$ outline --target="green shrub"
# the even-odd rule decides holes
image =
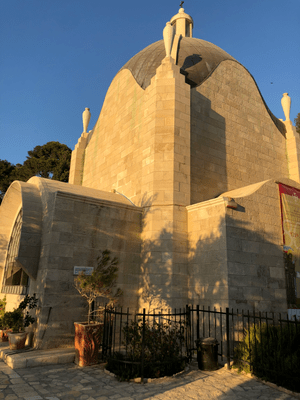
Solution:
[[[5,314],[6,301],[6,297],[5,295],[3,299],[0,299],[0,330],[3,326],[3,322],[2,322],[4,314]]]
[[[4,316],[6,304],[6,297],[5,295],[3,299],[0,299],[0,318],[2,318]]]
[[[260,326],[253,326],[248,330],[245,331],[244,340],[235,348],[234,357],[234,366],[241,370],[252,373],[261,378],[285,387],[292,390],[300,392],[300,326],[296,329],[295,324],[290,324],[282,326],[269,326],[265,323]]]
[[[23,331],[25,327],[27,327],[31,324],[35,322],[35,318],[31,316],[27,309],[31,310],[37,307],[38,300],[35,294],[32,296],[26,295],[23,301],[21,301],[17,309],[10,311],[5,312],[1,320],[2,326],[7,329],[11,329],[15,332]]]
[[[146,322],[143,329],[143,325],[140,319],[138,322],[132,322],[123,328],[124,339],[123,343],[126,348],[126,355],[118,353],[108,360],[107,369],[115,374],[122,380],[127,380],[142,376],[142,357],[144,361],[144,367],[143,376],[147,378],[157,378],[163,376],[170,376],[184,369],[187,360],[181,356],[181,351],[184,339],[184,327],[177,323],[171,322],[159,324],[155,322],[151,325]],[[144,354],[143,351],[143,332],[144,330]]]

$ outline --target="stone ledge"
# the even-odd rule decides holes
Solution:
[[[75,358],[75,352],[74,348],[53,349],[47,350],[35,350],[30,348],[26,348],[23,350],[15,351],[10,349],[7,344],[7,346],[1,346],[0,353],[0,358],[12,369],[32,367],[55,364],[61,364],[70,363],[74,362]]]

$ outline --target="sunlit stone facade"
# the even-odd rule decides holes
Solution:
[[[9,307],[13,307],[26,292],[36,293],[40,300],[34,344],[40,348],[70,345],[73,339],[73,322],[82,319],[85,311],[81,299],[73,287],[74,266],[93,266],[101,250],[108,249],[119,258],[119,284],[124,293],[121,302],[125,307],[155,309],[184,307],[187,303],[268,311],[286,311],[287,303],[278,181],[299,189],[299,137],[291,123],[278,120],[267,107],[252,76],[245,68],[226,52],[211,43],[192,37],[193,19],[182,10],[171,19],[169,38],[155,43],[133,57],[116,75],[109,88],[97,122],[91,131],[84,130],[72,154],[69,184],[32,177],[27,183],[13,182],[0,209],[1,236],[0,261],[3,276],[7,276],[7,254],[15,221],[22,208],[22,222],[19,253],[16,257],[16,274],[20,268],[29,276],[28,285],[9,285],[6,277],[2,284],[2,293],[7,295]]]

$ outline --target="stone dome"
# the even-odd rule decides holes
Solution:
[[[179,42],[179,46],[177,58],[177,64],[181,69],[182,73],[186,75],[186,81],[193,87],[199,86],[222,61],[227,60],[231,60],[236,61],[233,57],[217,46],[204,40],[190,37],[182,37]],[[166,54],[163,39],[150,45],[138,53],[127,62],[121,70],[126,69],[130,70],[138,84],[145,90],[150,84],[151,78],[155,75],[156,71]]]
[[[215,69],[222,61],[229,60],[239,62],[219,47],[207,41],[191,37],[181,37],[179,43],[177,57],[177,65],[181,68],[181,72],[186,76],[186,82],[193,87],[199,86]],[[165,57],[166,53],[163,39],[150,45],[131,58],[120,70],[126,69],[130,70],[134,78],[141,88],[145,89],[151,84],[151,79],[156,73],[156,69],[160,66],[162,61]],[[258,88],[261,97],[270,116],[281,133],[285,135],[286,130],[284,124],[272,114]],[[249,72],[256,86],[257,85],[253,77]]]

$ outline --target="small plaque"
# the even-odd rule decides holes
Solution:
[[[87,275],[91,275],[94,269],[94,267],[78,266],[74,266],[74,275],[78,275],[82,272],[86,273],[84,274]]]
[[[296,277],[299,278],[300,278],[300,272],[297,271],[296,273]]]

